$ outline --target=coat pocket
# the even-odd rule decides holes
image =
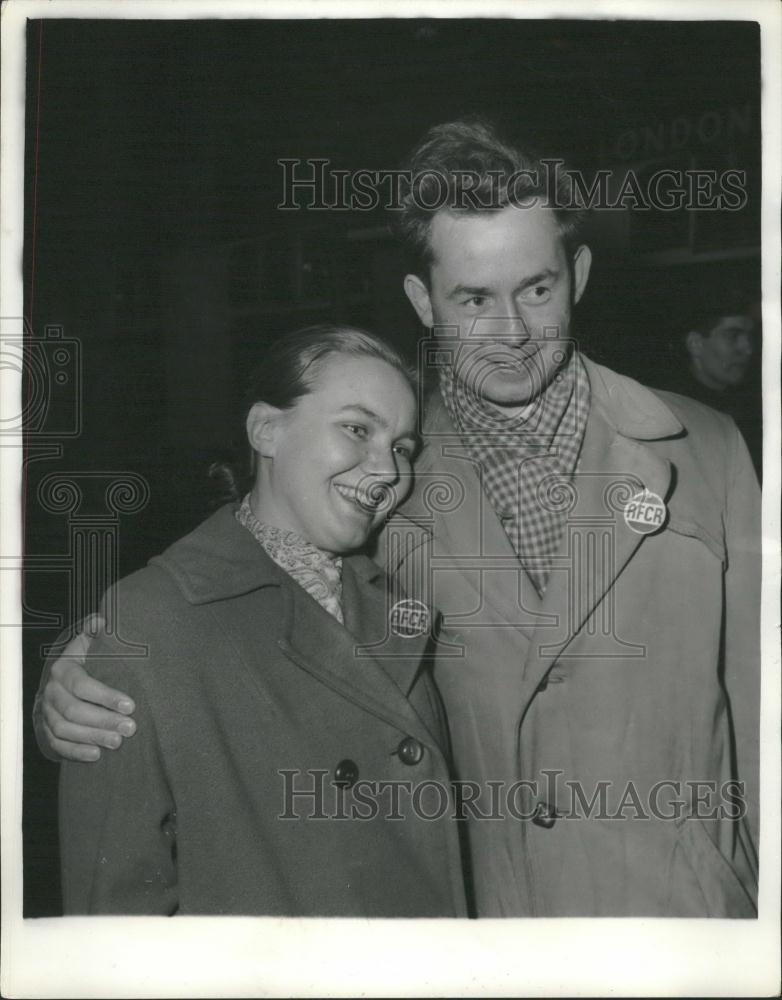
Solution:
[[[669,530],[676,534],[697,539],[702,542],[724,566],[727,562],[724,542],[714,529],[710,530],[704,525],[692,519],[672,513],[668,523]]]
[[[680,827],[678,843],[700,887],[706,910],[704,916],[719,918],[757,918],[757,909],[755,899],[756,886],[744,883],[729,860],[725,857],[711,838],[700,820],[687,816]]]

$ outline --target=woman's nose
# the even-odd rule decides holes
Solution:
[[[402,481],[395,453],[390,449],[374,449],[362,464],[363,475],[358,485],[359,490],[366,495],[368,504],[379,511],[388,513],[395,508],[410,488],[410,480]]]
[[[370,448],[362,465],[364,470],[367,475],[384,482],[395,482],[399,477],[399,470],[397,458],[393,448],[382,445],[375,445]]]

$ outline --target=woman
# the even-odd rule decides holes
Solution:
[[[240,503],[228,504],[143,569],[119,583],[105,599],[106,632],[91,646],[91,673],[133,697],[139,726],[135,738],[91,766],[65,762],[61,779],[60,828],[66,913],[464,916],[464,883],[450,793],[445,728],[436,691],[421,658],[427,635],[396,634],[387,626],[394,611],[381,570],[359,552],[409,486],[416,425],[416,397],[405,364],[387,344],[357,329],[323,326],[292,334],[273,347],[258,373],[246,426],[254,461],[253,487]],[[128,657],[127,642],[144,644],[147,656]]]

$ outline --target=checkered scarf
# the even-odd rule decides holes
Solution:
[[[258,541],[272,560],[284,570],[312,596],[322,607],[340,622],[344,623],[342,608],[342,560],[321,550],[295,532],[283,530],[259,521],[251,510],[248,493],[236,513],[236,518]]]
[[[464,439],[471,453],[480,463],[483,487],[517,555],[540,595],[545,591],[553,557],[560,543],[566,524],[566,513],[556,501],[557,487],[571,479],[575,471],[584,435],[589,407],[589,381],[579,356],[575,352],[565,368],[559,372],[539,398],[519,413],[509,416],[489,405],[454,376],[451,366],[444,366],[440,372],[442,397],[453,422]]]

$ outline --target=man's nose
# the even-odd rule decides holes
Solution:
[[[753,352],[753,345],[751,336],[747,334],[743,334],[737,338],[735,346],[737,351],[746,357],[750,357]]]
[[[515,306],[511,305],[501,313],[493,317],[482,317],[477,320],[473,329],[473,336],[517,347],[523,346],[531,338],[531,332],[519,310]]]

